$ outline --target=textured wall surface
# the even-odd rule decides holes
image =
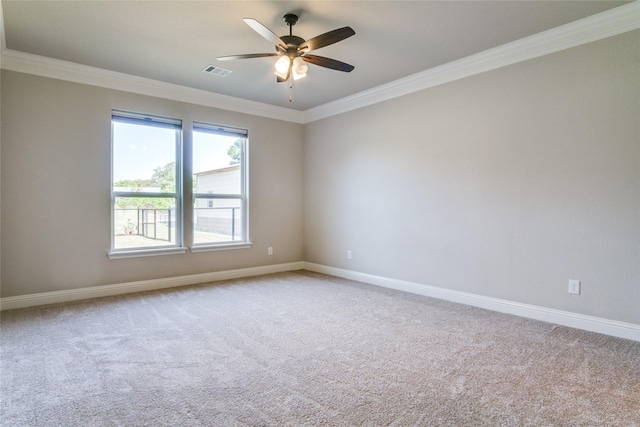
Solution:
[[[303,208],[303,162],[302,125],[262,118],[205,107],[6,71],[2,71],[2,297],[225,270],[302,260]],[[183,119],[183,128],[190,128],[192,120],[249,129],[250,237],[254,244],[253,248],[114,260],[106,258],[110,247],[110,177],[111,109],[125,110]],[[190,240],[192,222],[189,213],[185,211],[185,242]],[[274,247],[274,256],[267,256],[267,246]],[[185,144],[189,143],[185,132]]]
[[[308,124],[305,129],[305,261],[540,306],[640,324],[640,33],[635,31],[479,75]],[[582,295],[567,294],[567,279],[582,280]],[[346,251],[352,250],[353,260],[347,260]]]
[[[454,82],[305,125],[295,124],[199,106],[6,71],[2,71],[1,219],[2,297],[306,260],[315,263],[614,320],[640,324],[640,32],[635,31]],[[108,260],[110,211],[109,202],[110,112],[113,108],[181,118],[187,127],[193,120],[246,128],[250,131],[250,232],[254,246],[250,249],[117,260]],[[567,295],[567,279],[582,280],[582,295]],[[188,241],[191,222],[187,215],[184,230]],[[266,246],[274,246],[274,256],[267,256]],[[353,250],[353,260],[346,260],[346,250]]]

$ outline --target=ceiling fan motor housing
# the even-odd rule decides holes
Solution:
[[[295,55],[293,56],[298,56],[298,46],[306,40],[298,36],[290,35],[286,35],[280,37],[282,41],[286,43],[288,49],[284,53],[290,56]]]
[[[298,20],[298,16],[294,14],[285,14],[283,18],[284,22],[290,27],[296,24]]]
[[[283,18],[285,22],[289,27],[289,35],[284,35],[279,38],[286,44],[287,49],[283,53],[292,58],[299,56],[298,50],[298,46],[305,41],[302,37],[294,36],[292,33],[292,27],[296,24],[298,20],[298,16],[294,14],[285,14]]]

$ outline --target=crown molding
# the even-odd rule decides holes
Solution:
[[[7,49],[2,49],[0,53],[2,69],[96,86],[201,105],[263,117],[303,124],[357,109],[464,78],[612,36],[640,28],[640,0],[636,0],[625,5],[463,58],[304,111],[300,111],[191,88],[164,82]]]
[[[52,58],[6,49],[2,53],[2,69],[95,86],[190,103],[264,117],[298,123],[303,123],[303,113],[299,111],[197,89],[98,68]]]
[[[640,0],[631,3],[521,39],[456,60],[344,98],[304,111],[304,123],[308,123],[433,87],[460,79],[570,48],[640,28]]]

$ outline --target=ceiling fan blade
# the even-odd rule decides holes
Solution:
[[[351,72],[355,67],[349,64],[333,59],[315,55],[310,55],[308,54],[301,57],[306,62],[312,63],[312,64],[335,70],[346,72]]]
[[[258,53],[256,54],[246,54],[234,55],[222,56],[215,58],[218,60],[222,60],[222,61],[226,60],[245,59],[255,58],[266,57],[280,56],[280,54],[276,53]]]
[[[243,18],[243,21],[248,24],[251,28],[263,37],[275,45],[279,49],[283,51],[287,49],[286,43],[284,43],[278,36],[265,26],[258,21],[252,18]]]
[[[347,27],[340,28],[320,35],[312,38],[299,45],[298,50],[301,52],[309,52],[335,43],[343,40],[355,34],[355,32],[352,28],[347,26]]]

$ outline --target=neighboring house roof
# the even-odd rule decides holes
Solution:
[[[240,168],[240,163],[224,167],[202,172],[194,173],[194,175],[199,176],[207,175],[224,172],[229,171]]]

